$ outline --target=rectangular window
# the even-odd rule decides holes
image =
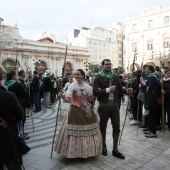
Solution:
[[[132,31],[136,31],[137,30],[137,26],[138,25],[134,24],[132,26]]]
[[[153,42],[148,42],[147,47],[148,50],[153,50]]]
[[[135,52],[135,49],[137,52],[137,43],[133,43],[132,46],[132,52]]]
[[[148,28],[152,28],[153,26],[153,20],[149,20],[148,23]]]
[[[165,48],[169,48],[169,42],[165,41],[167,42],[163,42],[163,47]]]
[[[165,16],[164,19],[164,24],[170,23],[169,22],[169,16]]]

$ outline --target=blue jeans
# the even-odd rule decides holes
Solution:
[[[138,121],[140,121],[141,123],[142,119],[142,111],[141,102],[139,102],[139,111],[138,108],[138,100],[136,98],[132,98],[131,101],[130,108],[132,112],[134,120],[136,121],[137,119],[137,111],[138,113]]]
[[[40,93],[38,92],[33,92],[33,99],[35,106],[36,111],[37,110],[41,110],[41,104]]]

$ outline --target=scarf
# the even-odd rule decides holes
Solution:
[[[44,73],[43,78],[50,77],[50,75],[46,73]]]
[[[4,84],[8,89],[10,87],[17,81],[13,80],[8,80],[10,81],[5,81]]]
[[[98,73],[102,76],[102,77],[106,79],[107,83],[108,81],[110,85],[111,81],[112,82],[114,74],[112,70],[109,76],[102,70]]]
[[[24,82],[24,90],[28,89],[27,88],[27,84],[25,80],[23,78],[19,77],[18,76],[18,80],[22,82]]]
[[[149,74],[144,78],[145,80],[149,78],[150,77],[155,77],[157,80],[157,75],[156,77],[155,73],[151,73]]]
[[[138,79],[135,77],[131,79],[131,83],[133,83]]]

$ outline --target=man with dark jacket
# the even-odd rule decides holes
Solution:
[[[28,86],[25,79],[26,79],[26,74],[24,70],[20,70],[18,73],[18,80],[22,85],[24,89],[24,91],[25,91],[27,95],[25,99],[24,100],[24,108],[23,106],[24,112],[24,116],[22,121],[23,129],[26,121],[26,108],[30,108],[30,98]],[[26,134],[27,136],[27,133]]]
[[[103,146],[102,153],[105,157],[107,155],[106,136],[106,131],[108,119],[110,118],[113,129],[113,146],[112,155],[124,160],[125,156],[121,153],[119,152],[118,148],[118,144],[120,129],[120,119],[118,103],[118,96],[120,92],[122,93],[126,93],[126,90],[121,86],[119,77],[111,71],[111,61],[108,59],[104,59],[102,62],[102,69],[99,73],[99,74],[95,76],[95,78],[93,82],[93,94],[98,97],[96,98],[99,102],[98,112],[100,117],[100,128],[102,136],[103,142]],[[127,92],[130,93],[132,92],[132,89],[127,89]]]
[[[3,68],[4,67],[0,66],[0,119],[1,117],[0,126],[0,136],[1,134],[0,141],[0,169],[3,169],[3,165],[4,165],[9,169],[21,170],[22,158],[19,146],[19,144],[17,136],[13,134],[8,132],[5,127],[5,124],[2,123],[2,120],[5,120],[12,129],[18,134],[17,126],[16,121],[21,121],[22,119],[23,114],[23,110],[14,94],[12,92],[8,92],[6,88],[4,87],[2,83],[3,75]]]
[[[41,106],[40,91],[40,82],[39,78],[38,73],[39,72],[35,71],[33,72],[33,76],[34,76],[30,85],[32,87],[33,91],[33,100],[35,105],[35,109],[34,112],[38,112],[41,111]]]
[[[44,104],[44,107],[49,108],[50,107],[49,104],[50,100],[50,96],[52,84],[50,76],[50,71],[48,70],[46,70],[45,74],[43,76],[43,82],[44,96],[43,100]]]
[[[18,100],[24,112],[25,107],[25,101],[27,98],[27,94],[22,85],[19,81],[18,83],[16,72],[14,71],[9,71],[6,75],[7,79],[4,84],[8,89],[8,91],[10,91],[14,93]],[[28,136],[28,135],[29,134],[25,133],[24,132],[24,127],[23,125],[22,130],[23,132],[20,132],[24,134],[21,134],[25,140],[30,138]],[[25,113],[23,115],[23,117],[25,117]]]

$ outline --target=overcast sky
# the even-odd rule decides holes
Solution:
[[[128,14],[132,14],[138,12],[145,9],[149,9],[161,5],[170,4],[170,0],[0,0],[0,18],[4,18],[4,24],[13,26],[17,23],[21,36],[25,39],[30,39],[35,40],[38,34],[42,32],[48,32],[52,33],[56,35],[56,40],[61,42],[67,39],[68,31],[74,28],[79,28],[82,26],[88,27],[95,26],[100,26],[106,28],[111,28],[114,22],[117,21],[123,22]]]

